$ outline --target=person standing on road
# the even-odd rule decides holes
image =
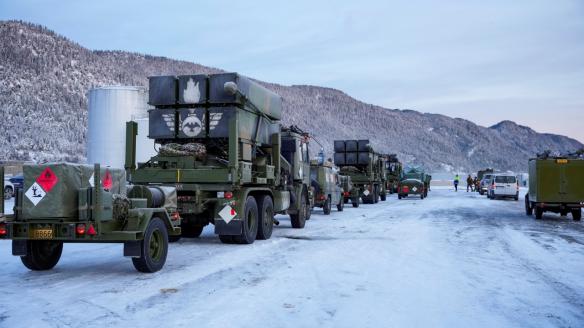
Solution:
[[[454,184],[455,190],[457,193],[458,189],[458,185],[460,181],[460,178],[458,174],[457,174],[454,179]]]
[[[471,175],[469,174],[467,178],[467,192],[472,191],[474,191],[473,184],[473,179]]]

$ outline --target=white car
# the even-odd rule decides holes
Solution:
[[[13,184],[11,183],[9,179],[5,177],[4,180],[4,197],[5,199],[9,199],[13,197],[15,189]]]
[[[501,174],[496,174],[491,178],[487,196],[491,199],[502,198],[512,198],[518,202],[519,196],[519,185],[518,180],[516,176],[512,174],[503,174],[499,173]]]

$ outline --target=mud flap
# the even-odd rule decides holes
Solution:
[[[242,221],[240,220],[232,220],[228,223],[227,223],[223,220],[214,220],[215,234],[220,235],[241,235],[242,231]]]
[[[141,241],[126,241],[128,242],[124,242],[124,248],[123,253],[125,257],[140,257],[142,256],[142,252]]]
[[[26,256],[27,254],[27,240],[13,240],[12,243],[12,255],[17,256]]]

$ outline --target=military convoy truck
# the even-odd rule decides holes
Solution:
[[[535,212],[535,219],[541,219],[544,213],[548,211],[558,213],[564,216],[571,213],[574,220],[580,221],[582,213],[581,209],[584,205],[584,159],[566,156],[564,157],[551,157],[545,156],[536,158],[529,159],[529,190],[525,197],[525,208],[526,214],[530,216]]]
[[[378,203],[379,199],[385,202],[387,192],[385,183],[386,169],[384,157],[374,151],[370,145],[369,140],[334,140],[334,162],[340,169],[340,173],[350,177],[353,184],[353,188],[350,196],[353,207],[359,207],[359,198],[366,204]]]
[[[386,160],[385,162],[386,168],[386,188],[390,195],[391,194],[396,193],[399,183],[403,168],[402,169],[402,164],[398,159],[396,154],[389,154],[384,156]]]
[[[322,208],[325,215],[329,215],[331,212],[332,206],[335,205],[338,211],[343,211],[344,207],[344,203],[343,190],[339,174],[334,171],[332,167],[325,165],[319,165],[316,161],[312,161],[310,169],[311,185],[314,191],[314,207],[318,207]]]
[[[410,168],[402,173],[402,176],[399,184],[398,191],[398,199],[402,199],[408,197],[412,195],[418,195],[422,200],[427,196],[431,177],[425,173],[422,169],[418,168]]]
[[[98,164],[94,166],[74,164],[56,163],[55,164],[27,165],[23,166],[24,178],[24,189],[17,189],[14,211],[14,215],[4,215],[3,202],[0,211],[0,239],[12,239],[12,254],[21,258],[23,264],[31,270],[50,270],[60,261],[64,243],[124,243],[123,254],[131,258],[136,270],[143,272],[155,272],[162,268],[166,260],[169,236],[180,235],[180,217],[176,211],[177,197],[175,188],[158,186],[134,186],[126,187],[126,176],[123,169],[100,168]],[[0,176],[5,171],[0,167]]]
[[[174,186],[177,191],[177,210],[182,220],[182,237],[198,237],[205,225],[214,224],[214,230],[223,243],[252,244],[256,239],[269,239],[274,225],[279,223],[274,219],[274,213],[290,214],[292,228],[304,228],[313,201],[309,188],[310,157],[308,148],[309,136],[295,127],[284,129],[280,126],[282,103],[279,96],[251,80],[236,73],[225,73],[208,75],[156,76],[149,78],[149,104],[156,107],[149,111],[149,136],[159,146],[158,154],[145,163],[134,164],[132,159],[126,165],[131,183],[138,185],[156,184]],[[136,133],[129,128],[129,136]],[[136,147],[130,144],[128,150]]]

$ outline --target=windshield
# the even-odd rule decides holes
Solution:
[[[496,176],[495,178],[495,182],[498,183],[516,183],[516,177],[514,176]]]

